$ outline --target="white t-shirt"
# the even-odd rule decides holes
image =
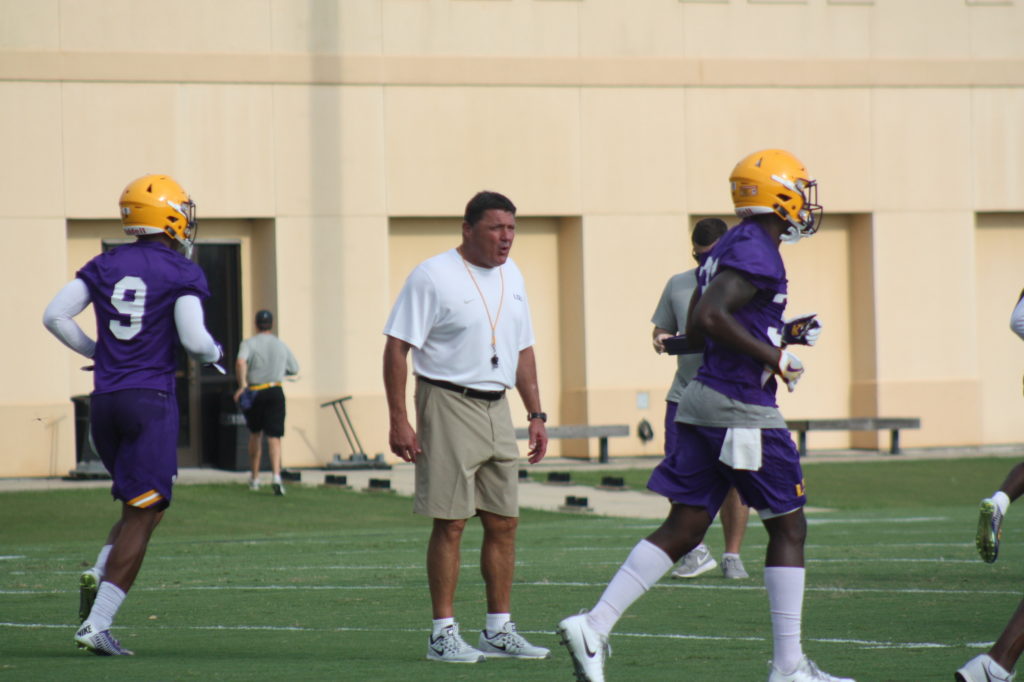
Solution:
[[[492,391],[514,387],[519,352],[535,344],[524,281],[521,272],[511,259],[497,268],[481,268],[465,262],[454,248],[420,263],[409,275],[386,323],[384,334],[403,340],[412,346],[413,372],[419,376],[448,381],[469,388]],[[495,322],[495,349],[492,349],[491,321]],[[498,366],[492,366],[491,357],[497,354]]]

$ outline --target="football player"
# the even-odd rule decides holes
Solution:
[[[737,163],[730,178],[735,213],[743,220],[722,236],[701,265],[686,330],[689,341],[704,341],[704,363],[680,396],[676,418],[679,425],[676,446],[653,471],[647,486],[672,502],[665,523],[635,546],[592,610],[562,619],[557,628],[572,657],[579,681],[603,682],[609,632],[627,608],[661,578],[681,558],[700,543],[731,487],[736,487],[745,502],[757,510],[769,535],[765,564],[765,582],[769,597],[773,636],[773,654],[769,682],[852,682],[821,671],[803,652],[800,634],[804,588],[805,494],[799,455],[776,404],[775,393],[780,379],[792,392],[805,368],[786,344],[811,342],[809,335],[819,328],[804,316],[797,325],[784,320],[788,284],[779,244],[812,236],[821,224],[821,208],[816,202],[816,184],[800,161],[786,151],[771,149],[753,153]]]
[[[976,656],[955,672],[956,682],[1008,682],[1014,678],[1014,666],[1024,650],[1024,600],[1022,600],[992,647],[985,653]],[[998,490],[991,496],[982,500],[979,507],[979,515],[976,533],[976,545],[980,556],[987,563],[994,563],[998,558],[1003,522],[1011,504],[1024,494],[1024,461],[1011,468]],[[1024,340],[1024,293],[1023,291],[1011,315],[1010,328]]]
[[[686,336],[677,336],[685,327],[692,295],[697,286],[697,268],[671,276],[666,284],[651,321],[654,325],[652,335],[655,352],[677,354],[677,369],[666,400],[665,421],[665,453],[675,448],[676,418],[679,397],[687,384],[694,379],[702,360],[702,349],[684,349],[692,352],[682,352],[665,344],[681,343]],[[720,511],[725,545],[722,561],[723,576],[728,579],[744,579],[749,578],[739,554],[749,517],[749,508],[742,503],[734,488],[727,497]],[[699,265],[728,228],[724,221],[716,218],[706,218],[697,222],[691,235],[692,256]],[[683,557],[679,567],[670,574],[675,578],[694,578],[714,569],[718,565],[707,545],[703,541]]]
[[[166,175],[147,175],[128,184],[119,199],[123,232],[136,237],[135,242],[121,245],[90,260],[47,306],[43,324],[64,344],[94,362],[94,389],[91,395],[90,431],[97,450],[112,479],[112,496],[121,502],[121,517],[112,527],[95,565],[80,576],[80,627],[73,637],[79,646],[99,655],[133,655],[110,634],[111,623],[135,580],[152,533],[170,504],[177,465],[178,408],[175,393],[175,350],[178,339],[191,356],[204,363],[216,363],[223,352],[206,329],[200,300],[210,295],[203,270],[188,258],[196,236],[195,205],[177,182]],[[96,314],[97,340],[90,339],[73,319],[91,303]]]

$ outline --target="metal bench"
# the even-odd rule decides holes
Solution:
[[[599,438],[599,462],[608,463],[608,437],[629,436],[629,426],[625,424],[620,425],[601,425],[597,426],[585,425],[575,425],[547,426],[547,432],[549,439],[576,439]],[[528,439],[528,428],[516,428],[516,439]]]
[[[788,430],[798,431],[798,444],[800,456],[806,456],[807,451],[806,432],[814,430],[836,430],[857,431],[890,430],[890,454],[900,454],[899,435],[900,429],[915,429],[920,428],[920,418],[898,418],[860,417],[862,418],[786,420]]]

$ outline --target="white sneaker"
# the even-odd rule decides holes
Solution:
[[[723,576],[727,579],[746,579],[750,576],[746,571],[740,556],[723,556],[721,568],[722,568]]]
[[[708,548],[705,544],[701,543],[687,554],[683,558],[678,568],[671,573],[672,578],[693,578],[714,569],[717,565]]]
[[[502,629],[492,634],[485,630],[480,633],[477,648],[488,657],[505,657],[527,659],[547,659],[550,655],[550,649],[533,645],[517,632],[515,624],[509,620]]]
[[[431,634],[428,645],[427,659],[455,663],[477,663],[485,660],[485,655],[480,650],[474,648],[464,641],[459,632],[459,627],[457,623],[446,626],[436,638]]]
[[[1000,676],[991,669],[995,662],[988,654],[981,654],[972,659],[960,669],[956,671],[955,678],[957,682],[1012,682],[1016,675],[1012,673],[1008,676]]]
[[[842,678],[831,675],[819,669],[816,664],[805,655],[795,670],[788,674],[780,671],[771,663],[770,670],[769,682],[856,682],[851,678]]]
[[[109,630],[97,631],[89,620],[81,625],[73,638],[80,648],[84,648],[97,655],[106,656],[124,655],[131,656],[133,652],[122,647],[117,639],[113,638]]]
[[[258,478],[251,478],[249,482],[249,489],[252,491],[258,491],[260,488],[260,482]]]
[[[604,682],[604,665],[606,658],[612,654],[606,637],[595,631],[587,621],[586,610],[576,615],[565,618],[557,625],[557,632],[561,637],[561,643],[566,646],[572,657],[577,682]]]
[[[285,489],[283,483],[280,481],[274,481],[272,484],[272,488],[274,495],[279,496],[285,496]]]

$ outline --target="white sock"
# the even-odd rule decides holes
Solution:
[[[783,673],[789,673],[796,669],[803,657],[801,642],[801,618],[805,579],[805,569],[800,567],[769,566],[764,569],[764,579],[769,598],[773,635],[773,665]]]
[[[278,474],[273,476],[273,483],[279,484],[282,483],[282,479],[280,474]]]
[[[1000,510],[1001,514],[1005,515],[1011,502],[1010,498],[1003,491],[997,491],[991,498]]]
[[[448,617],[446,618],[441,618],[433,619],[432,637],[437,637],[447,626],[456,624],[454,617]]]
[[[105,569],[107,561],[113,545],[107,544],[101,548],[94,566],[101,578],[105,575]]]
[[[737,558],[737,560],[741,556],[737,553],[724,552],[722,556],[723,560],[729,557]]]
[[[645,539],[637,544],[609,583],[597,604],[589,612],[587,618],[590,625],[599,633],[607,636],[626,609],[660,579],[673,565],[671,558],[661,549]]]
[[[87,620],[92,623],[96,631],[101,631],[109,629],[115,616],[127,594],[117,586],[109,582],[104,582],[100,584],[94,604]]]
[[[486,618],[485,631],[492,634],[499,632],[504,627],[506,623],[510,621],[510,613],[487,613]]]

